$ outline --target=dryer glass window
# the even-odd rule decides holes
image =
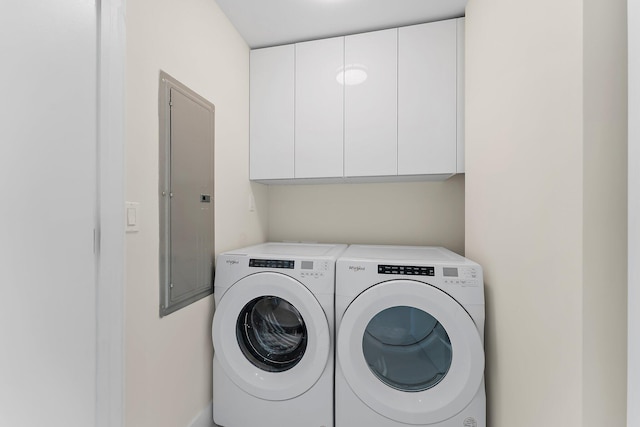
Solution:
[[[294,306],[284,299],[274,296],[261,296],[251,301],[245,305],[238,318],[236,332],[238,343],[245,356],[255,366],[270,372],[282,372],[292,368],[302,359],[307,346],[307,330],[302,316]]]
[[[414,307],[396,306],[382,311],[372,318],[365,331],[362,346],[365,359],[371,371],[385,384],[401,391],[412,392],[424,391],[435,386],[446,376],[452,361],[452,349],[449,337],[442,325],[431,315]]]

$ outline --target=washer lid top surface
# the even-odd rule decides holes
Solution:
[[[287,243],[269,242],[228,252],[228,254],[239,254],[255,256],[268,256],[303,257],[336,257],[346,249],[348,245],[340,244],[322,244],[300,243]]]
[[[484,350],[481,338],[473,320],[460,304],[444,292],[427,284],[410,280],[392,280],[372,286],[354,299],[347,309],[339,325],[336,348],[338,362],[349,387],[368,407],[383,416],[401,423],[421,425],[441,422],[459,413],[470,403],[482,383],[484,372]],[[420,366],[421,372],[413,375],[405,370]]]
[[[226,374],[236,385],[249,394],[265,400],[278,401],[290,399],[299,396],[311,388],[322,375],[329,360],[330,344],[330,336],[329,325],[323,308],[311,292],[301,283],[286,275],[273,272],[261,272],[247,276],[234,284],[222,297],[216,309],[213,320],[212,333],[215,356]],[[239,325],[245,321],[240,318],[248,313],[249,304],[262,302],[264,296],[281,305],[283,300],[288,314],[280,313],[292,320],[299,315],[299,321],[286,321],[291,324],[282,326],[299,329],[303,323],[304,327],[305,344],[301,357],[285,369],[269,369],[268,365],[274,366],[279,361],[277,357],[262,354],[262,349],[281,346],[286,350],[279,341],[296,339],[296,333],[274,329],[271,338],[267,338],[268,330],[275,322],[265,325],[263,330],[255,334],[256,342],[262,341],[262,345],[258,346],[243,338],[238,331]],[[291,349],[295,350],[299,343],[291,343]],[[257,358],[264,356],[263,363],[257,363]],[[256,352],[247,351],[254,344]],[[262,307],[263,313],[269,311]]]

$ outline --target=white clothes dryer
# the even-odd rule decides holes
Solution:
[[[336,427],[390,427],[413,426],[446,427],[486,427],[486,404],[484,380],[484,322],[485,314],[482,270],[479,265],[448,250],[437,247],[366,246],[351,245],[338,260],[336,267],[336,372],[335,397]]]
[[[333,399],[334,377],[334,311],[335,263],[338,256],[346,249],[346,245],[266,243],[225,253],[218,256],[214,289],[215,311],[212,328],[214,352],[213,365],[213,416],[216,424],[225,427],[334,427]]]

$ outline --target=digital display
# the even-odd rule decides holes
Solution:
[[[312,270],[313,268],[313,261],[301,261],[301,263],[300,268],[303,269],[308,270]]]
[[[250,259],[249,267],[266,268],[287,269],[294,269],[294,260],[280,260],[258,259]]]
[[[443,270],[443,276],[446,277],[458,277],[458,269],[453,267],[444,267]]]
[[[378,273],[382,274],[407,275],[434,276],[435,272],[434,267],[422,266],[409,266],[387,265],[378,265]]]

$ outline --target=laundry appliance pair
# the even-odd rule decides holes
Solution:
[[[482,270],[479,265],[443,248],[423,247],[267,243],[221,254],[218,259],[214,290],[216,308],[212,330],[214,347],[213,374],[213,412],[215,424],[228,427],[485,427],[484,352],[483,348],[484,304]]]

